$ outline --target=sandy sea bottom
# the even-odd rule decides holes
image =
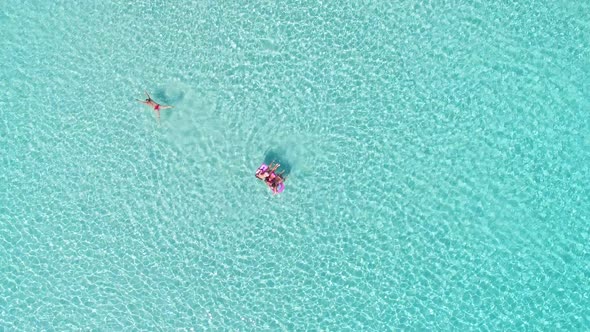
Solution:
[[[389,330],[586,330],[590,328],[589,205],[590,5],[586,2],[539,3],[342,1],[314,2],[223,2],[105,1],[74,5],[65,1],[6,1],[0,8],[0,330],[171,330],[175,329],[380,331]],[[252,174],[261,162],[278,159],[288,174],[285,193],[274,197]],[[176,107],[162,112],[161,125],[150,110],[135,101],[148,89],[156,100]]]

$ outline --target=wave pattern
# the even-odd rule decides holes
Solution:
[[[590,6],[583,3],[393,2],[382,1],[165,3],[160,1],[98,2],[74,6],[63,1],[23,3],[10,0],[0,7],[0,115],[0,327],[9,330],[141,329],[292,330],[583,330],[589,328],[588,293],[590,135],[589,109]],[[275,198],[251,175],[270,149],[291,169],[285,193]],[[135,101],[145,89],[175,109],[163,111],[160,126],[151,112]]]

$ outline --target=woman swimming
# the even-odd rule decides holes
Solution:
[[[174,106],[165,105],[161,105],[155,102],[147,92],[146,90],[145,93],[147,97],[148,98],[144,101],[137,99],[137,101],[147,105],[153,108],[156,113],[157,113],[158,121],[160,121],[160,110],[173,108]]]

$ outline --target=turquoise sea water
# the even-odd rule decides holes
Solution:
[[[481,1],[176,1],[7,1],[0,6],[0,330],[283,330],[370,331],[401,330],[590,330],[590,1]],[[252,175],[262,161],[278,157],[290,172],[283,195],[275,196]],[[148,89],[156,100],[177,107],[163,112],[160,126],[151,110],[134,101]]]

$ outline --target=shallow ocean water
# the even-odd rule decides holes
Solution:
[[[0,327],[6,330],[176,330],[483,330],[586,330],[590,328],[590,230],[588,225],[590,213],[590,3],[569,1],[517,3],[344,1],[224,2],[104,1],[77,5],[67,1],[7,1],[0,5]],[[252,174],[261,162],[275,157],[290,171],[284,194],[273,196]],[[158,124],[152,111],[135,101],[146,89],[162,104],[173,104]]]

